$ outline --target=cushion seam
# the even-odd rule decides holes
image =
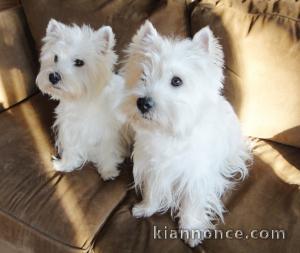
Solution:
[[[60,244],[70,248],[74,250],[80,250],[79,252],[83,250],[88,250],[89,248],[90,247],[84,248],[82,248],[72,245],[69,244],[59,240],[40,230],[32,226],[19,218],[0,208],[0,213],[1,213],[5,216],[7,216],[17,223],[22,225],[26,227],[25,228],[30,230],[40,235],[41,236]]]
[[[94,249],[95,243],[99,236],[99,235],[103,228],[106,224],[106,223],[111,217],[124,201],[125,199],[128,195],[128,188],[124,193],[123,197],[119,200],[118,204],[116,204],[116,205],[106,217],[105,219],[94,234],[94,235],[90,243],[90,247],[93,249]]]

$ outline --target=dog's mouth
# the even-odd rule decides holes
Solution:
[[[61,87],[57,85],[51,85],[52,88],[59,90],[61,90]]]
[[[138,114],[134,114],[134,115],[131,119],[132,124],[135,129],[137,129],[145,131],[153,131],[153,129],[161,129],[162,126],[160,124],[157,120],[156,115],[152,113],[148,113],[144,114],[140,113],[136,113]]]
[[[46,85],[39,87],[42,92],[50,95],[51,96],[56,96],[60,95],[63,91],[62,87],[57,85],[56,86],[52,85],[51,86],[48,82]]]
[[[153,110],[150,110],[146,112],[141,112],[138,108],[136,115],[137,113],[138,118],[143,119],[141,120],[153,121],[154,119],[154,115]]]
[[[132,113],[131,120],[135,122],[140,122],[140,123],[144,122],[144,123],[153,121],[153,117],[148,113],[142,114],[144,113],[138,112],[133,114]]]
[[[150,121],[153,120],[153,115],[150,113],[140,113],[141,117],[146,120]]]

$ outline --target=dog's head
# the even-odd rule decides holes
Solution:
[[[117,57],[113,50],[115,43],[115,39],[111,27],[107,26],[102,27],[96,31],[88,26],[84,25],[80,27],[76,25],[68,26],[52,19],[49,23],[46,31],[46,35],[43,40],[44,44],[42,48],[40,58],[41,68],[36,80],[37,84],[41,91],[48,94],[55,99],[76,99],[88,95],[98,94],[111,77],[114,65],[116,63]]]
[[[134,127],[148,131],[158,129],[175,134],[182,134],[189,130],[210,104],[216,102],[222,88],[223,74],[223,53],[221,48],[210,29],[206,27],[197,32],[192,40],[188,39],[174,39],[162,37],[156,30],[150,22],[146,21],[133,38],[131,43],[127,51],[127,60],[122,70],[129,92],[128,98],[124,104],[124,109],[129,118],[132,122]]]

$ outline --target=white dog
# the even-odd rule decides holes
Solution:
[[[124,80],[119,76],[114,74],[113,70],[117,57],[113,50],[115,43],[114,35],[110,27],[104,26],[96,31],[85,25],[81,27],[74,25],[70,27],[52,19],[48,25],[40,57],[41,69],[37,77],[37,84],[41,91],[48,94],[54,99],[59,100],[59,104],[55,110],[56,118],[54,126],[57,131],[56,145],[61,158],[53,161],[54,170],[68,172],[81,166],[87,161],[93,161],[104,180],[111,179],[119,175],[118,164],[122,162],[127,152],[127,144],[123,137],[121,130],[124,122],[117,109],[122,99],[124,86]]]
[[[203,239],[198,232],[214,228],[217,218],[223,219],[224,208],[221,198],[224,192],[232,187],[237,175],[242,179],[247,175],[246,161],[251,158],[247,144],[241,134],[238,120],[231,106],[221,94],[223,75],[223,52],[208,26],[197,32],[192,40],[188,39],[180,40],[161,37],[149,21],[146,21],[134,37],[127,51],[128,55],[127,61],[122,71],[129,93],[128,99],[124,103],[124,109],[136,133],[133,156],[134,162],[133,169],[135,184],[142,193],[143,201],[135,206],[132,211],[135,217],[145,217],[150,216],[156,212],[164,212],[170,208],[173,215],[179,216],[179,229],[189,231],[185,239],[190,246],[195,246]]]

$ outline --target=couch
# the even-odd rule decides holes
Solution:
[[[0,253],[28,253],[135,252],[196,252],[251,253],[256,252],[273,253],[277,252],[296,253],[300,248],[300,129],[300,1],[293,0],[145,0],[0,0],[0,195]],[[120,176],[115,181],[103,182],[91,164],[87,164],[83,169],[66,174],[53,172],[50,156],[55,153],[53,133],[51,129],[56,102],[39,93],[35,85],[35,78],[39,67],[38,56],[45,30],[50,17],[66,23],[89,24],[96,29],[104,24],[112,26],[117,38],[116,51],[122,60],[123,50],[137,29],[146,19],[150,19],[161,33],[168,36],[190,37],[202,27],[209,25],[223,46],[225,54],[225,73],[224,94],[233,105],[240,119],[243,131],[252,140],[254,158],[249,177],[223,198],[227,209],[224,223],[219,223],[218,228],[224,231],[239,230],[249,233],[253,230],[262,231],[285,230],[285,238],[273,239],[269,237],[234,239],[208,239],[194,249],[190,248],[179,239],[154,239],[154,227],[162,229],[176,229],[176,219],[172,220],[169,213],[156,215],[143,219],[134,219],[131,214],[131,208],[140,198],[132,188],[132,166],[130,158],[122,164]]]

